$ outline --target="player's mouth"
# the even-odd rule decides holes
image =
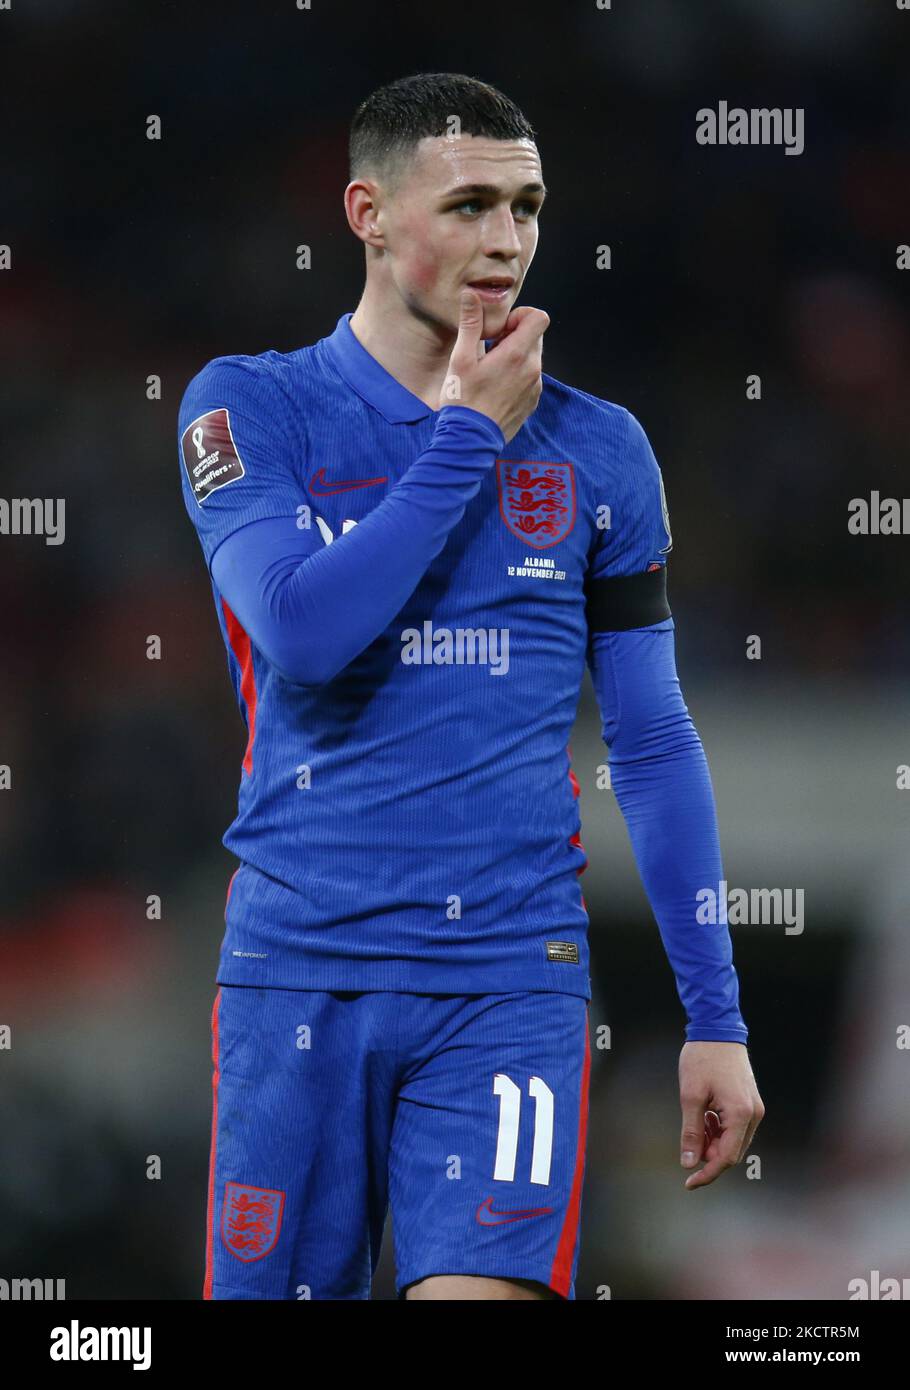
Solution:
[[[473,289],[484,302],[495,303],[501,302],[508,298],[515,282],[513,277],[505,276],[492,276],[468,283],[469,288]]]

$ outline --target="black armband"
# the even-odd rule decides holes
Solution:
[[[648,626],[665,620],[671,616],[666,589],[667,579],[666,564],[658,568],[639,574],[623,577],[586,579],[584,587],[586,598],[586,614],[589,633],[619,631]]]

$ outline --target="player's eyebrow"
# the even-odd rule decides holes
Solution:
[[[458,186],[440,196],[445,199],[461,195],[480,195],[494,197],[499,196],[502,191],[499,186],[494,184],[475,183]],[[530,182],[520,187],[515,196],[522,194],[537,193],[541,194],[541,201],[547,196],[547,190],[542,182]]]

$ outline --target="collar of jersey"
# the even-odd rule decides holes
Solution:
[[[399,423],[416,421],[437,413],[394,378],[362,345],[350,326],[353,311],[343,314],[338,320],[335,331],[326,340],[327,347],[338,370],[347,383],[359,396],[376,409],[391,423]]]

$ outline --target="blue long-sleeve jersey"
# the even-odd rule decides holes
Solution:
[[[218,982],[318,989],[376,989],[463,993],[553,989],[590,997],[587,916],[578,878],[586,862],[568,746],[586,657],[590,664],[611,752],[612,781],[688,1016],[687,1038],[746,1041],[728,929],[696,922],[696,892],[723,879],[713,800],[704,754],[678,689],[664,579],[670,530],[659,469],[641,425],[626,410],[545,376],[539,406],[507,447],[497,424],[466,406],[434,411],[397,382],[359,343],[344,313],[330,336],[294,352],[216,358],[189,383],[179,413],[183,497],[205,553],[234,688],[248,729],[236,816],[223,841],[241,862],[229,895]]]

